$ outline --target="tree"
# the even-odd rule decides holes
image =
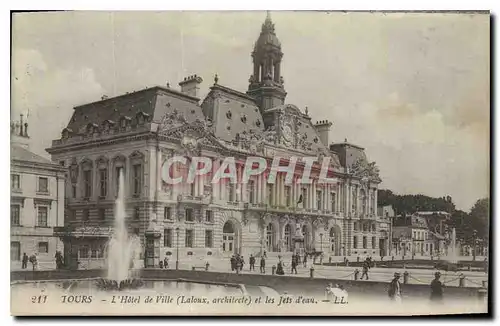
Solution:
[[[490,209],[489,202],[489,198],[484,198],[478,200],[471,209],[470,214],[470,221],[471,227],[477,231],[477,236],[487,241],[489,237],[489,207]]]

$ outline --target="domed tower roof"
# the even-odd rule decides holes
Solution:
[[[270,13],[268,10],[267,15],[264,23],[263,23],[261,32],[259,37],[255,44],[254,48],[254,52],[258,52],[261,49],[265,49],[269,45],[281,49],[281,43],[275,33],[275,29],[274,24],[271,19]]]

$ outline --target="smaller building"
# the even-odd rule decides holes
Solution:
[[[443,222],[449,219],[449,214],[445,212],[417,212],[411,215],[399,215],[394,218],[393,225],[392,238],[394,251],[396,255],[409,256],[437,256],[446,254],[446,248],[447,244]]]
[[[20,121],[11,123],[11,270],[22,269],[22,259],[25,252],[27,256],[36,255],[39,269],[50,269],[55,268],[55,254],[57,250],[63,252],[63,242],[54,236],[54,227],[64,226],[64,189],[65,169],[40,156],[33,153],[29,149],[28,123],[23,121],[22,114]],[[32,268],[31,263],[26,268]]]

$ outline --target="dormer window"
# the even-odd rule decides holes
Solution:
[[[69,138],[71,131],[72,130],[68,128],[64,128],[62,132],[62,138],[65,139]]]
[[[241,118],[241,121],[244,123],[246,123],[247,119],[245,115],[244,114]]]
[[[257,120],[255,123],[257,127],[258,125],[258,128],[261,124],[260,120]]]
[[[140,125],[144,124],[144,122],[146,122],[149,116],[148,114],[142,111],[138,112],[136,117],[137,121],[137,124]]]
[[[121,128],[125,128],[130,125],[129,124],[131,119],[131,118],[127,116],[125,116],[121,118],[120,122],[120,126]]]
[[[231,119],[232,118],[232,114],[231,111],[228,111],[226,114],[227,119]]]

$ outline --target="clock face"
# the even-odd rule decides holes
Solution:
[[[292,131],[290,126],[289,125],[285,125],[283,128],[283,138],[284,136],[285,140],[290,141],[292,137]]]

